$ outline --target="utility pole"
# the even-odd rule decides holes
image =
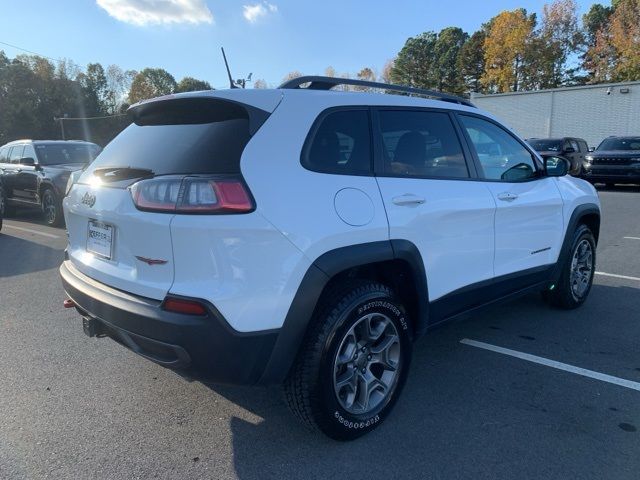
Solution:
[[[59,121],[60,123],[62,140],[65,140],[64,121],[64,119],[68,118],[68,114],[66,113],[62,116],[64,117],[54,117],[54,121]]]

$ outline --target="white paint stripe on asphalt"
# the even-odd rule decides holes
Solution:
[[[5,224],[3,227],[34,234],[56,239],[61,238],[60,236],[51,234],[48,233],[21,227],[10,225]]]
[[[626,237],[622,237],[625,239],[640,240],[640,237],[624,236]]]
[[[627,276],[623,275],[614,274],[603,272],[596,271],[595,274],[598,275],[617,278],[636,281],[640,281],[640,277]]]
[[[460,341],[460,343],[510,356],[538,364],[543,365],[561,370],[583,376],[635,390],[640,392],[640,383],[601,373],[537,356],[505,348],[466,338]]]

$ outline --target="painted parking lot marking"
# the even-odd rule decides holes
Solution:
[[[510,356],[538,364],[543,365],[579,375],[609,383],[628,388],[633,390],[640,391],[640,383],[605,374],[549,359],[505,348],[466,338],[459,342],[471,346]]]
[[[596,271],[595,274],[597,275],[610,277],[623,279],[635,281],[640,281],[640,277],[636,277],[609,273]]]
[[[38,235],[45,236],[45,237],[58,239],[61,238],[60,236],[48,233],[26,228],[10,225],[5,224],[3,228],[7,228],[25,232]]]
[[[640,237],[626,236],[622,238],[625,238],[623,239],[639,240],[640,240]]]

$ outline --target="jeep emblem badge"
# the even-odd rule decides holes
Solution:
[[[96,201],[96,197],[95,195],[90,193],[91,192],[86,192],[83,196],[81,200],[81,203],[86,205],[89,207],[93,207]]]

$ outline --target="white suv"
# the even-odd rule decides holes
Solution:
[[[302,77],[273,90],[234,90],[191,93],[157,98],[130,107],[133,123],[112,141],[80,177],[63,203],[70,242],[60,272],[67,295],[66,306],[78,308],[89,336],[108,336],[144,357],[189,376],[225,383],[260,384],[283,383],[288,404],[302,421],[336,439],[353,439],[373,429],[388,416],[407,378],[413,341],[435,324],[496,301],[537,289],[554,305],[572,309],[585,301],[592,283],[600,216],[599,199],[591,184],[566,175],[567,163],[560,158],[542,158],[497,120],[462,99],[443,94],[388,85],[320,77]],[[330,92],[340,82],[437,98],[358,92]]]

